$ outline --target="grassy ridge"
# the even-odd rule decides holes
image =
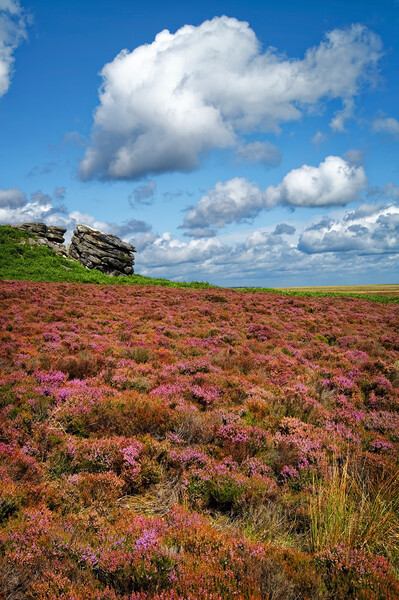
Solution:
[[[115,277],[104,274],[97,270],[89,270],[79,263],[65,259],[46,247],[42,246],[35,246],[28,243],[28,239],[34,237],[31,233],[16,230],[8,226],[0,226],[0,279],[14,280],[73,283],[86,283],[106,285],[153,285],[177,288],[204,289],[214,287],[209,284],[202,282],[173,282],[166,279],[153,278],[137,275]]]

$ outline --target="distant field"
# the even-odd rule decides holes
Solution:
[[[366,285],[344,286],[296,287],[278,288],[279,290],[284,291],[300,292],[319,293],[350,294],[350,295],[357,294],[379,296],[399,297],[399,284],[386,284],[384,285]]]

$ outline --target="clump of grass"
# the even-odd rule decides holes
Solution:
[[[389,558],[394,566],[398,566],[399,560],[399,481],[395,476],[387,478],[378,484],[368,485],[361,477],[359,473],[351,474],[346,461],[342,467],[334,464],[327,479],[321,480],[315,484],[315,490],[310,502],[310,540],[312,550],[317,553],[327,548],[342,545],[377,554],[382,554]]]

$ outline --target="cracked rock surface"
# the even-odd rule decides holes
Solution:
[[[68,254],[64,242],[64,235],[66,231],[66,228],[55,226],[48,226],[40,222],[27,222],[22,224],[12,225],[13,228],[31,233],[35,236],[34,239],[29,239],[27,243],[47,246],[53,250],[58,254],[65,256]]]
[[[135,249],[132,245],[122,241],[116,236],[102,233],[87,226],[79,224],[74,231],[71,243],[68,248],[68,256],[74,260],[78,261],[89,269],[96,269],[106,274],[115,276],[124,275],[130,275],[134,273],[133,267],[134,263],[133,253]]]

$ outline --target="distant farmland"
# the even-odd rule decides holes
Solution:
[[[296,287],[278,288],[279,290],[284,291],[319,293],[323,293],[346,294],[350,295],[357,294],[365,295],[384,296],[399,297],[399,284],[385,284],[381,285],[365,285],[343,286],[326,286],[304,287]]]

